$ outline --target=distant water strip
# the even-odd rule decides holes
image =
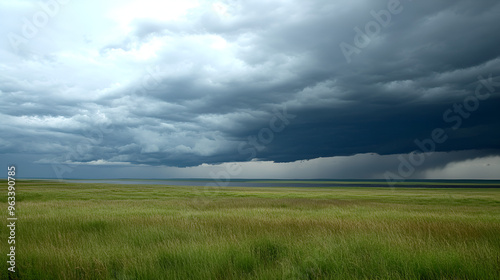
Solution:
[[[384,181],[304,181],[300,180],[295,181],[269,180],[250,180],[248,181],[238,180],[226,182],[217,182],[213,180],[137,180],[117,179],[115,180],[64,180],[69,183],[95,183],[141,185],[154,185],[177,186],[211,186],[215,187],[219,186],[226,187],[383,187],[391,187]],[[438,181],[415,181],[400,183],[396,183],[393,187],[420,188],[500,188],[500,181],[488,181],[487,183],[475,181],[468,182],[458,181],[456,182],[448,180],[446,182]]]

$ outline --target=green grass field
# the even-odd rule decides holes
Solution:
[[[201,187],[173,187],[145,185],[75,184],[40,181],[22,181],[17,183],[16,273],[13,279],[496,279],[500,279],[500,189],[436,189],[384,188],[230,188],[208,189]],[[1,197],[1,202],[4,224],[1,228],[0,248],[5,260],[8,247],[6,182],[0,181],[5,187]],[[0,274],[1,279],[9,279],[5,262]]]

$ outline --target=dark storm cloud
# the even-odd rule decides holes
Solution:
[[[433,129],[442,128],[446,134],[447,140],[434,145],[436,151],[474,150],[460,155],[471,158],[475,155],[494,154],[500,149],[500,76],[500,38],[498,32],[500,5],[497,1],[387,1],[248,1],[223,3],[226,12],[217,12],[208,2],[177,19],[139,18],[129,21],[127,31],[89,49],[82,47],[37,50],[41,54],[22,59],[22,65],[0,63],[4,70],[18,69],[0,76],[0,108],[3,120],[0,124],[3,133],[0,151],[36,154],[45,163],[107,162],[155,165],[186,166],[256,159],[279,162],[370,153],[385,155],[410,153],[421,148],[414,141],[432,138]],[[387,10],[390,5],[396,5],[400,12],[392,14],[387,26],[379,25],[379,31],[364,48],[356,46],[356,27],[365,32],[366,24],[377,22],[372,14]],[[283,130],[271,129],[276,114],[293,115],[289,120],[278,119],[273,125],[284,125]],[[346,57],[341,48],[343,42],[359,50]],[[489,88],[479,81],[479,76],[492,79]],[[473,95],[481,84],[481,92],[482,100]],[[272,136],[264,135],[262,131],[272,131]],[[461,112],[453,104],[462,104]],[[72,36],[65,34],[63,42]]]

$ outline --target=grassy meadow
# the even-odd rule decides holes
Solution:
[[[349,187],[315,188],[242,188],[169,187],[158,185],[126,185],[65,183],[45,181],[18,181],[16,191],[16,213],[18,218],[16,232],[16,273],[11,275],[12,279],[496,279],[500,279],[500,189],[357,188]],[[8,228],[6,227],[7,183],[2,181],[5,188],[0,197],[4,223],[1,228],[0,249],[6,261]],[[0,274],[0,279],[9,279],[5,262]]]

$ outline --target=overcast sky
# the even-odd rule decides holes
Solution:
[[[90,0],[86,1],[51,0],[31,1],[14,0],[0,2],[0,163],[4,166],[15,164],[21,177],[68,178],[376,178],[384,179],[441,178],[500,179],[500,2],[495,0],[440,1],[380,0],[335,1],[331,0],[171,1]]]

